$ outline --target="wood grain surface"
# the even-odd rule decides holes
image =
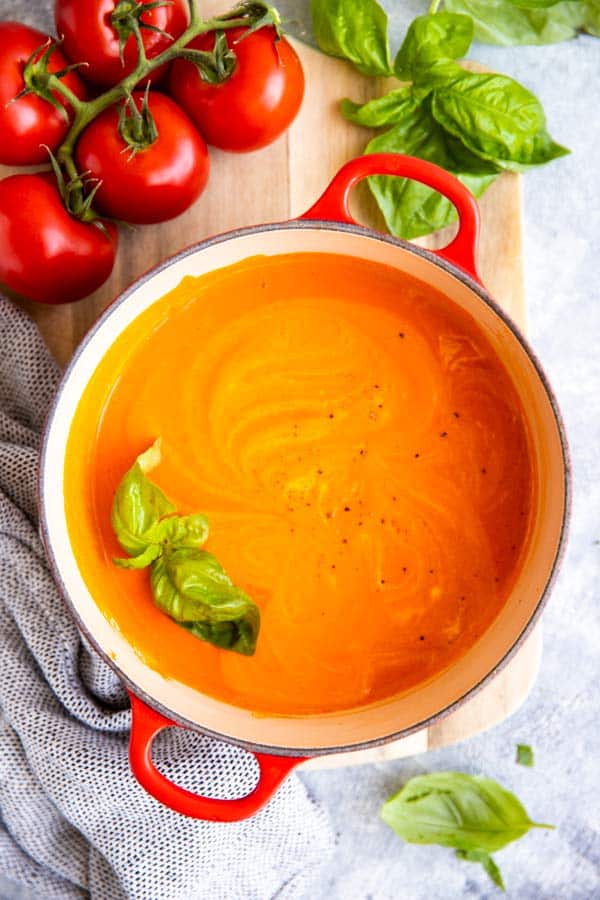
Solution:
[[[311,206],[343,163],[362,152],[370,132],[346,122],[339,113],[339,100],[345,96],[361,102],[381,93],[385,86],[379,80],[363,78],[345,63],[325,57],[307,46],[296,43],[305,69],[307,88],[302,110],[289,132],[270,147],[254,154],[227,154],[211,149],[211,174],[206,191],[196,204],[180,217],[162,225],[121,230],[118,259],[110,280],[91,297],[72,305],[53,307],[24,302],[20,303],[37,322],[53,354],[63,366],[100,312],[136,277],[177,251],[206,237],[246,225],[284,220],[298,215]],[[539,628],[500,674],[465,705],[435,725],[403,740],[372,750],[320,758],[305,765],[315,767],[352,764],[410,755],[461,740],[504,719],[524,701],[535,679],[539,663],[541,641]],[[480,247],[480,273],[489,290],[516,321],[523,325],[525,313],[521,257],[521,191],[519,175],[503,174],[481,199],[482,227]],[[381,222],[365,189],[360,185],[353,198],[353,212],[359,221],[380,228]],[[443,246],[449,233],[418,242],[430,247]],[[205,15],[220,7],[220,3],[206,2]],[[0,168],[0,176],[11,170]]]

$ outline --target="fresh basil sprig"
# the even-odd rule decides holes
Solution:
[[[436,844],[455,849],[462,860],[481,863],[494,882],[503,889],[501,874],[490,854],[521,838],[532,828],[554,828],[550,825],[533,822],[516,796],[491,779],[454,772],[439,772],[411,778],[401,790],[383,805],[380,816],[406,842],[420,844]]]
[[[467,72],[455,61],[467,54],[473,38],[473,19],[466,8],[472,0],[464,0],[465,11],[452,11],[448,1],[445,9],[417,17],[411,24],[394,61],[395,75],[409,83],[361,106],[347,99],[342,101],[341,110],[347,119],[365,127],[390,129],[370,140],[365,149],[365,153],[394,152],[415,156],[433,162],[454,174],[479,198],[502,170],[521,171],[563,156],[569,151],[552,140],[547,130],[544,111],[538,99],[522,85],[505,75]],[[369,178],[369,185],[391,233],[409,240],[438,230],[456,219],[456,210],[445,198],[423,185],[400,178],[378,176]],[[362,4],[360,0],[312,0],[313,24],[317,43],[326,52],[331,52],[332,35],[340,34],[335,54],[355,62],[351,55],[343,52],[347,21],[364,6],[373,18],[375,0]],[[570,0],[569,6],[581,1]]]
[[[471,191],[476,197],[480,197],[497,176],[497,170],[494,165],[470,152],[464,145],[441,127],[432,115],[430,101],[426,99],[389,130],[375,137],[366,147],[365,153],[394,152],[419,157],[442,167],[456,175]],[[416,180],[374,176],[369,179],[369,186],[385,219],[386,225],[391,233],[407,237],[416,237],[430,233],[452,222],[457,216],[451,201]]]
[[[157,486],[145,476],[161,462],[160,443],[158,439],[149,449],[140,455],[121,481],[116,492],[111,513],[111,524],[121,546],[130,556],[113,560],[116,565],[128,569],[151,567],[151,587],[156,606],[193,635],[218,647],[249,655],[254,654],[260,626],[260,610],[242,589],[234,584],[215,557],[201,548],[206,542],[209,532],[208,521],[203,514],[176,515],[174,506]]]

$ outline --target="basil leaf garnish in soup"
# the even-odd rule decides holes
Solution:
[[[145,552],[151,544],[155,543],[154,529],[162,517],[175,511],[174,505],[168,500],[160,489],[146,478],[146,473],[156,467],[160,461],[160,442],[156,441],[148,450],[140,455],[121,481],[116,492],[111,513],[111,523],[116,536],[122,548],[131,556],[135,557]]]
[[[167,551],[152,565],[151,581],[155,604],[177,622],[185,627],[198,637],[220,647],[251,655],[254,651],[260,625],[260,618],[258,608],[243,590],[235,586],[216,558],[208,552],[187,547],[177,547]]]
[[[111,523],[120,544],[130,556],[124,559],[114,559],[114,564],[127,569],[139,569],[150,566],[150,581],[155,605],[176,622],[198,638],[219,647],[247,655],[254,654],[260,626],[260,613],[258,607],[242,589],[236,586],[215,557],[201,548],[206,542],[209,532],[207,517],[198,513],[184,516],[174,515],[175,507],[157,486],[147,478],[147,473],[158,465],[161,457],[160,442],[156,441],[152,447],[140,456],[123,478],[116,492],[111,515]]]

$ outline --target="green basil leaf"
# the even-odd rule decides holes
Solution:
[[[173,512],[175,508],[159,488],[146,478],[146,473],[155,468],[160,462],[160,441],[157,440],[146,452],[140,455],[119,484],[114,499],[111,514],[111,523],[117,538],[122,548],[133,557],[143,554],[149,545],[156,542],[153,530],[161,517]]]
[[[516,750],[516,762],[521,765],[532,767],[534,766],[534,754],[531,746],[524,744],[518,744]]]
[[[521,8],[530,9],[549,8],[555,6],[560,0],[506,0],[512,5]],[[566,0],[566,2],[577,2],[577,0]]]
[[[390,130],[374,138],[366,147],[365,153],[395,152],[418,157],[434,163],[455,174],[476,197],[481,196],[498,175],[494,165],[470,153],[461,142],[445,132],[432,117],[428,100],[422,106]],[[390,232],[399,237],[410,239],[436,231],[456,220],[458,214],[450,201],[434,190],[414,180],[387,176],[372,176],[368,182]]]
[[[206,516],[199,514],[191,514],[186,516],[172,516],[162,520],[156,527],[154,534],[157,540],[172,547],[188,547],[198,548],[204,544],[208,538],[209,532],[209,525]]]
[[[257,607],[253,605],[242,619],[228,622],[204,623],[199,622],[193,623],[181,623],[182,627],[191,632],[195,637],[222,649],[231,650],[247,656],[253,655],[255,651],[257,638],[260,627],[260,615]]]
[[[470,15],[474,23],[474,37],[476,41],[506,46],[517,45],[541,45],[555,43],[573,38],[584,25],[586,4],[581,0],[577,2],[562,1],[550,8],[532,9],[521,9],[504,0],[445,0],[445,6],[450,11]]]
[[[163,553],[152,565],[151,584],[156,605],[174,620],[197,636],[216,645],[248,655],[254,652],[260,624],[259,610],[246,593],[234,584],[215,557],[205,551],[189,547],[180,547]]]
[[[514,168],[513,164],[526,166],[541,164],[568,152],[550,139],[545,129],[545,115],[539,100],[523,86],[507,76],[495,74],[465,73],[451,82],[434,90],[431,109],[434,117],[445,130],[459,138],[473,153],[507,168]]]
[[[158,543],[152,543],[147,546],[145,550],[136,556],[124,558],[113,558],[113,563],[119,567],[125,569],[142,569],[148,566],[156,559],[160,556],[163,551],[162,545]]]
[[[499,887],[502,891],[505,891],[505,887],[501,873],[499,868],[488,852],[477,850],[468,851],[460,850],[455,851],[457,857],[462,860],[481,864],[488,875],[495,885]]]
[[[416,69],[429,66],[433,62],[441,58],[450,59],[458,59],[464,57],[468,51],[473,38],[473,22],[470,16],[448,12],[440,12],[433,14],[418,16],[412,21],[394,62],[394,72],[399,79],[412,80]]]
[[[583,28],[589,34],[600,37],[600,0],[588,0],[585,4],[585,8]]]
[[[533,827],[548,828],[553,827],[533,822],[516,796],[491,779],[452,772],[439,772],[413,778],[405,784],[401,791],[385,803],[381,812],[383,820],[406,842],[421,844],[437,844],[461,850],[493,852],[522,837]]]
[[[331,56],[343,58],[353,63],[359,71],[366,75],[387,76],[392,74],[392,68],[389,45],[386,14],[376,0],[311,0],[311,12],[315,39],[320,49]]]
[[[416,66],[413,73],[415,83],[413,89],[420,97],[429,94],[433,88],[447,84],[462,76],[466,71],[455,62],[451,60],[442,58],[435,61],[426,66]]]
[[[419,108],[421,100],[409,85],[389,92],[383,96],[369,101],[363,105],[357,104],[348,99],[342,100],[341,110],[346,119],[362,126],[373,128],[377,128],[400,122],[407,116],[411,115]]]

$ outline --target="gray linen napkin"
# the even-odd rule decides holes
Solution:
[[[328,855],[334,840],[325,814],[310,800],[299,778],[291,776],[268,806],[254,818],[234,825],[193,821],[165,809],[141,789],[130,773],[126,754],[130,716],[126,693],[114,673],[82,640],[50,576],[37,532],[36,475],[40,430],[60,374],[34,325],[22,312],[0,296],[0,876],[29,889],[37,897],[62,900],[90,897],[94,900],[197,900],[242,900],[304,897],[310,871]],[[178,729],[170,729],[157,738],[154,755],[158,766],[184,787],[222,797],[241,795],[252,786],[257,766],[252,756],[239,749]]]

